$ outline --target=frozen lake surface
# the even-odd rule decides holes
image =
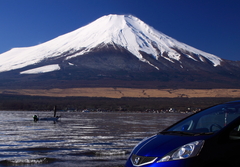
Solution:
[[[123,167],[129,154],[135,145],[144,138],[153,135],[182,118],[188,116],[184,114],[170,113],[165,114],[155,113],[95,113],[65,112],[57,112],[61,117],[60,121],[56,122],[50,121],[42,121],[34,122],[32,117],[35,113],[41,117],[52,116],[54,112],[26,111],[0,111],[0,166],[20,166],[43,167],[51,166],[64,167]]]

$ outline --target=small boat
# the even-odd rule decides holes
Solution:
[[[45,121],[58,121],[60,117],[61,119],[61,116],[56,116],[56,112],[57,110],[55,105],[54,108],[54,116],[52,117],[46,117],[40,118],[36,115],[33,116],[34,123],[35,122],[36,122],[40,120]]]
[[[85,109],[83,110],[81,111],[83,112],[91,112],[89,110]]]
[[[61,117],[59,116],[55,116],[57,117],[51,117],[39,118],[38,120],[51,121],[59,121],[57,120]]]

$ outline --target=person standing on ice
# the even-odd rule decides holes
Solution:
[[[57,108],[58,107],[54,106],[54,117],[56,117],[56,114]]]

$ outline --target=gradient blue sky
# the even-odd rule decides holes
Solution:
[[[196,48],[229,60],[240,60],[240,0],[0,0],[0,54],[9,50],[15,47],[28,47],[42,43],[79,28],[91,22],[104,15],[113,14],[131,14],[137,17],[149,25],[171,37]]]

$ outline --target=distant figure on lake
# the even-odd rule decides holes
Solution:
[[[58,119],[62,116],[56,116],[57,108],[55,105],[53,109],[54,113],[53,117],[48,117],[40,118],[36,115],[33,116],[34,122],[36,122],[40,120],[51,121],[58,121]]]

